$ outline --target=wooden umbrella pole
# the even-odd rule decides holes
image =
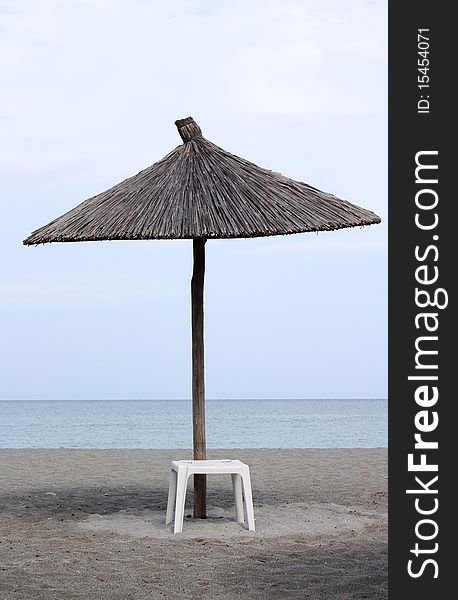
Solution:
[[[193,238],[193,273],[191,283],[192,341],[192,394],[194,460],[206,460],[205,420],[205,398],[204,375],[204,316],[203,305],[205,262],[205,238]],[[194,518],[206,518],[206,475],[196,474],[194,478]]]

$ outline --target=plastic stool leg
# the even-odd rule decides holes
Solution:
[[[242,480],[240,475],[236,473],[231,474],[233,487],[237,522],[241,523],[245,523],[244,515],[242,493]]]
[[[246,514],[247,514],[248,529],[255,532],[255,525],[253,503],[252,497],[251,482],[250,473],[248,468],[245,468],[242,475],[243,490],[245,501]]]
[[[169,524],[173,519],[173,514],[176,500],[177,482],[177,474],[175,470],[171,469],[170,475],[169,488],[167,508],[166,519],[166,524]]]
[[[188,475],[186,467],[179,467],[177,477],[177,484],[176,501],[175,510],[174,533],[181,533],[183,528],[183,524],[185,503],[186,492]]]

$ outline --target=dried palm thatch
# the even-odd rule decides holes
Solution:
[[[50,242],[71,242],[104,240],[193,238],[194,267],[191,284],[192,364],[192,390],[194,458],[200,461],[206,459],[204,368],[204,324],[203,301],[205,263],[205,243],[207,238],[241,238],[337,229],[380,223],[380,218],[373,213],[334,196],[255,165],[226,151],[203,138],[201,130],[192,117],[175,122],[184,143],[158,162],[134,176],[91,198],[31,234],[23,243],[29,245]],[[206,517],[206,486],[205,475],[195,475],[194,494],[194,516],[202,518]]]
[[[331,230],[380,223],[380,218],[372,212],[303,183],[262,168],[221,148],[204,138],[199,127],[192,118],[175,121],[183,143],[159,161],[130,178],[91,198],[32,233],[23,243],[28,245],[52,242],[140,239],[242,238]]]

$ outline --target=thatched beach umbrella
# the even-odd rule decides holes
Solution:
[[[372,212],[312,187],[256,165],[226,151],[204,138],[198,124],[190,117],[175,122],[183,143],[159,161],[136,175],[85,201],[48,224],[36,230],[23,242],[26,246],[51,242],[73,242],[110,240],[193,239],[193,272],[191,284],[192,324],[192,395],[194,459],[206,459],[204,384],[203,296],[206,240],[214,238],[246,238],[316,231],[325,231],[380,223],[380,218]],[[196,475],[194,483],[194,515],[203,519],[206,515],[206,475]]]

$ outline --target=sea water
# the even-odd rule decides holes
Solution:
[[[56,401],[45,400],[41,401],[0,401],[0,448],[192,448],[191,400],[75,400]],[[212,448],[316,448],[387,447],[387,401],[370,399],[308,399],[250,400],[206,400],[207,447]]]

